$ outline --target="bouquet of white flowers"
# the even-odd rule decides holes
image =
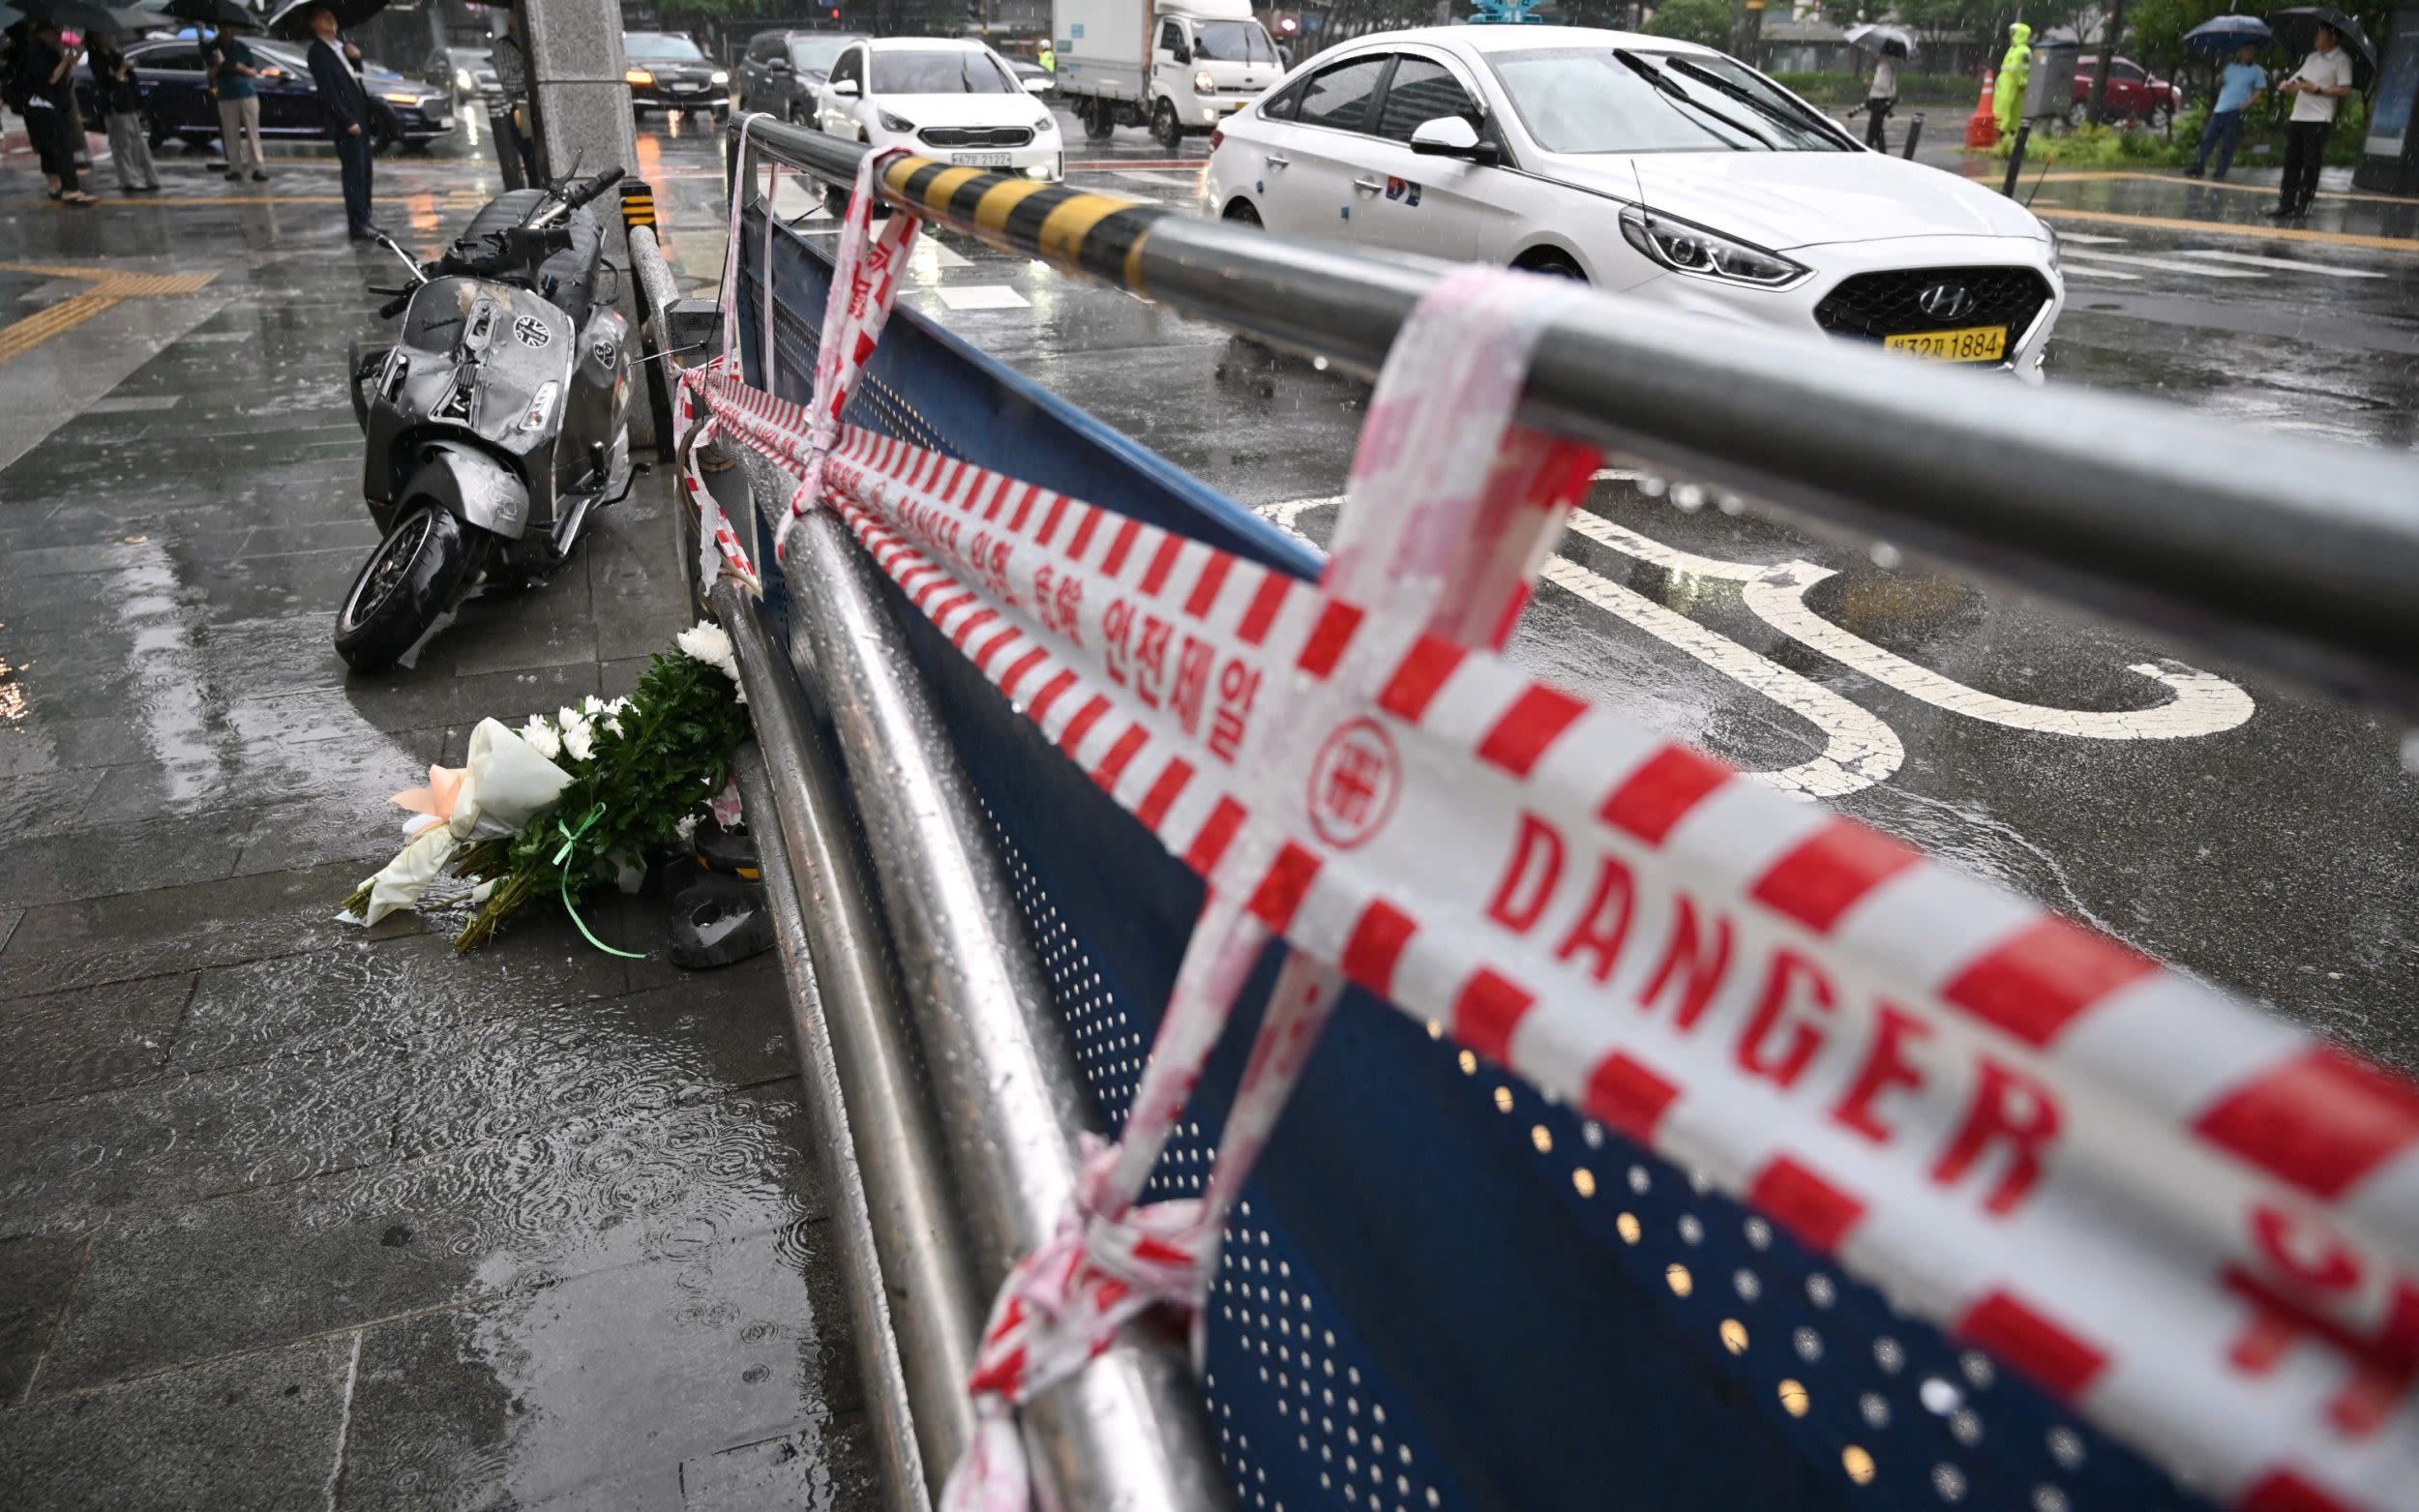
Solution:
[[[608,701],[591,697],[550,717],[534,716],[516,732],[488,720],[473,737],[470,766],[459,771],[432,769],[432,787],[397,796],[434,819],[403,854],[345,902],[346,911],[372,922],[388,910],[409,906],[448,861],[456,875],[480,879],[484,899],[455,944],[463,952],[482,944],[508,916],[541,894],[555,894],[577,921],[576,895],[683,837],[728,784],[731,752],[748,730],[730,637],[718,627],[703,622],[677,637],[678,652],[657,654],[632,696]],[[490,769],[512,774],[513,808],[463,804]]]

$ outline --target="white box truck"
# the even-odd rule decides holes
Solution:
[[[1275,46],[1245,0],[1052,0],[1058,100],[1077,113],[1090,140],[1104,140],[1118,126],[1148,126],[1163,146],[1175,151],[1184,135],[1204,133],[1265,91],[1285,72]]]

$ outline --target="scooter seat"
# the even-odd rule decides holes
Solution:
[[[547,257],[538,267],[536,287],[568,315],[575,329],[584,322],[589,312],[603,247],[601,228],[590,210],[575,211],[566,222],[573,245]],[[486,236],[521,224],[544,200],[544,191],[532,189],[506,192],[480,209],[456,244],[466,251],[481,250]]]

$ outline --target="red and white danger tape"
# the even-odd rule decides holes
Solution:
[[[2224,1501],[2261,1510],[2411,1506],[2418,1484],[2419,1091],[2083,929],[1523,674],[1478,644],[1495,637],[1384,595],[1385,569],[1419,543],[1370,530],[1372,491],[1354,490],[1329,582],[1318,587],[1103,509],[853,427],[823,454],[804,409],[713,372],[695,391],[723,431],[798,469],[823,456],[822,494],[914,607],[1101,787],[1210,883],[1211,900],[1177,993],[1227,1002],[1263,930],[1299,951],[1254,1062],[1307,1044],[1335,971],[1763,1210],[1914,1312],[1983,1347]],[[1525,578],[1551,541],[1550,519],[1439,557],[1440,580],[1479,586]],[[1173,1009],[1136,1108],[1180,1105],[1204,1023]],[[1128,1222],[1132,1172],[1102,1157],[1075,1228]],[[1551,496],[1551,466],[1514,430],[1478,470],[1525,469],[1518,496]],[[1199,1288],[1204,1248],[1196,1244],[1160,1289]],[[1364,436],[1364,460],[1419,437]],[[1363,540],[1379,542],[1376,573],[1349,561]],[[1107,1265],[1090,1294],[1138,1282]]]

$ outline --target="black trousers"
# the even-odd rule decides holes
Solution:
[[[1878,151],[1886,151],[1886,121],[1895,108],[1896,99],[1869,98],[1867,103],[1867,124],[1866,138],[1867,145]]]
[[[374,147],[372,137],[366,133],[336,137],[335,143],[340,162],[343,190],[346,210],[348,229],[358,232],[370,227],[373,187],[372,163]]]
[[[80,188],[76,166],[76,153],[82,145],[76,120],[71,110],[58,107],[45,108],[38,106],[27,112],[28,134],[45,173],[59,178],[63,194],[77,193]]]
[[[2288,122],[2280,204],[2289,212],[2306,211],[2314,200],[2325,150],[2333,131],[2333,122]]]

